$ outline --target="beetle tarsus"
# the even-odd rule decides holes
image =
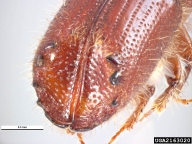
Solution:
[[[85,144],[82,137],[82,133],[77,133],[77,138],[78,136],[79,141],[81,144]]]

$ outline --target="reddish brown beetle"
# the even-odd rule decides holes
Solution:
[[[84,143],[80,132],[84,132],[92,129],[106,121],[125,106],[132,100],[137,101],[137,107],[133,113],[122,127],[110,141],[110,144],[124,129],[131,129],[134,124],[138,119],[143,109],[155,91],[155,84],[148,83],[162,66],[167,67],[173,71],[173,76],[166,75],[167,81],[169,85],[164,92],[158,97],[150,111],[143,115],[142,119],[146,117],[155,110],[160,112],[164,109],[169,98],[173,99],[184,104],[192,102],[192,100],[181,99],[178,95],[186,80],[191,70],[192,62],[192,49],[191,40],[182,23],[188,15],[185,11],[192,6],[191,0],[66,0],[65,4],[61,8],[50,25],[35,54],[33,66],[33,85],[36,91],[38,98],[37,104],[42,107],[45,112],[46,117],[55,125],[62,128],[66,128],[71,131],[79,132],[78,136],[81,143]]]

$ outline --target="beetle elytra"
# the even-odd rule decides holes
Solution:
[[[120,130],[112,137],[109,143],[112,143],[120,133],[126,129],[130,130],[137,121],[141,120],[149,115],[154,111],[160,112],[165,108],[167,103],[170,98],[180,103],[187,104],[192,102],[192,99],[187,100],[178,96],[191,70],[192,62],[192,45],[191,40],[183,24],[189,14],[187,12],[192,8],[192,4],[190,0],[66,0],[65,4],[59,10],[46,32],[36,52],[33,63],[33,85],[36,91],[38,98],[37,104],[42,107],[47,118],[58,127],[65,128],[71,131],[77,132],[80,142],[84,144],[81,133],[87,131],[91,130],[109,119],[133,100],[136,101],[137,105],[131,116],[127,120]],[[168,85],[164,92],[155,100],[152,108],[141,116],[142,112],[149,100],[153,95],[156,89],[156,83],[152,80],[157,72],[163,73],[165,69],[165,75]]]

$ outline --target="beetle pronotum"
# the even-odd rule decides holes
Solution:
[[[64,128],[76,132],[81,143],[84,143],[82,137],[81,133],[92,129],[106,121],[132,101],[135,101],[136,105],[135,109],[122,127],[112,138],[109,143],[112,143],[120,133],[127,129],[131,129],[136,122],[148,116],[154,111],[162,112],[170,98],[180,103],[187,104],[192,102],[192,99],[186,100],[178,96],[191,70],[192,60],[192,49],[191,40],[183,25],[187,15],[188,9],[192,7],[192,2],[189,0],[67,0],[61,8],[51,23],[35,54],[33,65],[33,85],[36,91],[38,98],[37,104],[43,108],[46,116],[51,122],[59,127]],[[153,80],[158,71],[165,74],[168,86],[165,90],[154,102],[152,108],[141,116],[142,111],[154,93],[156,88],[156,84]]]

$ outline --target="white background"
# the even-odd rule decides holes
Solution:
[[[36,106],[36,102],[37,98],[34,90],[31,85],[32,78],[31,77],[31,62],[36,48],[42,35],[43,35],[49,22],[45,19],[50,19],[58,10],[62,3],[61,1],[55,0],[1,0],[0,7],[0,87],[0,125],[26,125],[33,126],[40,125],[44,126],[44,131],[6,131],[0,130],[0,144],[51,144],[55,143],[60,144],[77,144],[79,143],[76,136],[72,136],[65,134],[65,132],[56,128],[49,123],[44,116],[43,112],[40,108]],[[166,137],[170,136],[177,137],[185,137],[189,136],[192,137],[192,104],[185,106],[178,104],[171,103],[161,115],[155,113],[144,121],[135,125],[133,130],[129,131],[126,131],[118,137],[116,144],[153,144],[153,140],[154,136],[159,137],[163,136]],[[119,129],[121,124],[120,121],[122,117],[126,118],[125,114],[115,121],[108,122],[104,125],[100,126],[84,136],[85,138],[86,144],[107,144],[111,136]],[[184,96],[188,96],[192,98],[192,77],[189,82],[183,93]]]

